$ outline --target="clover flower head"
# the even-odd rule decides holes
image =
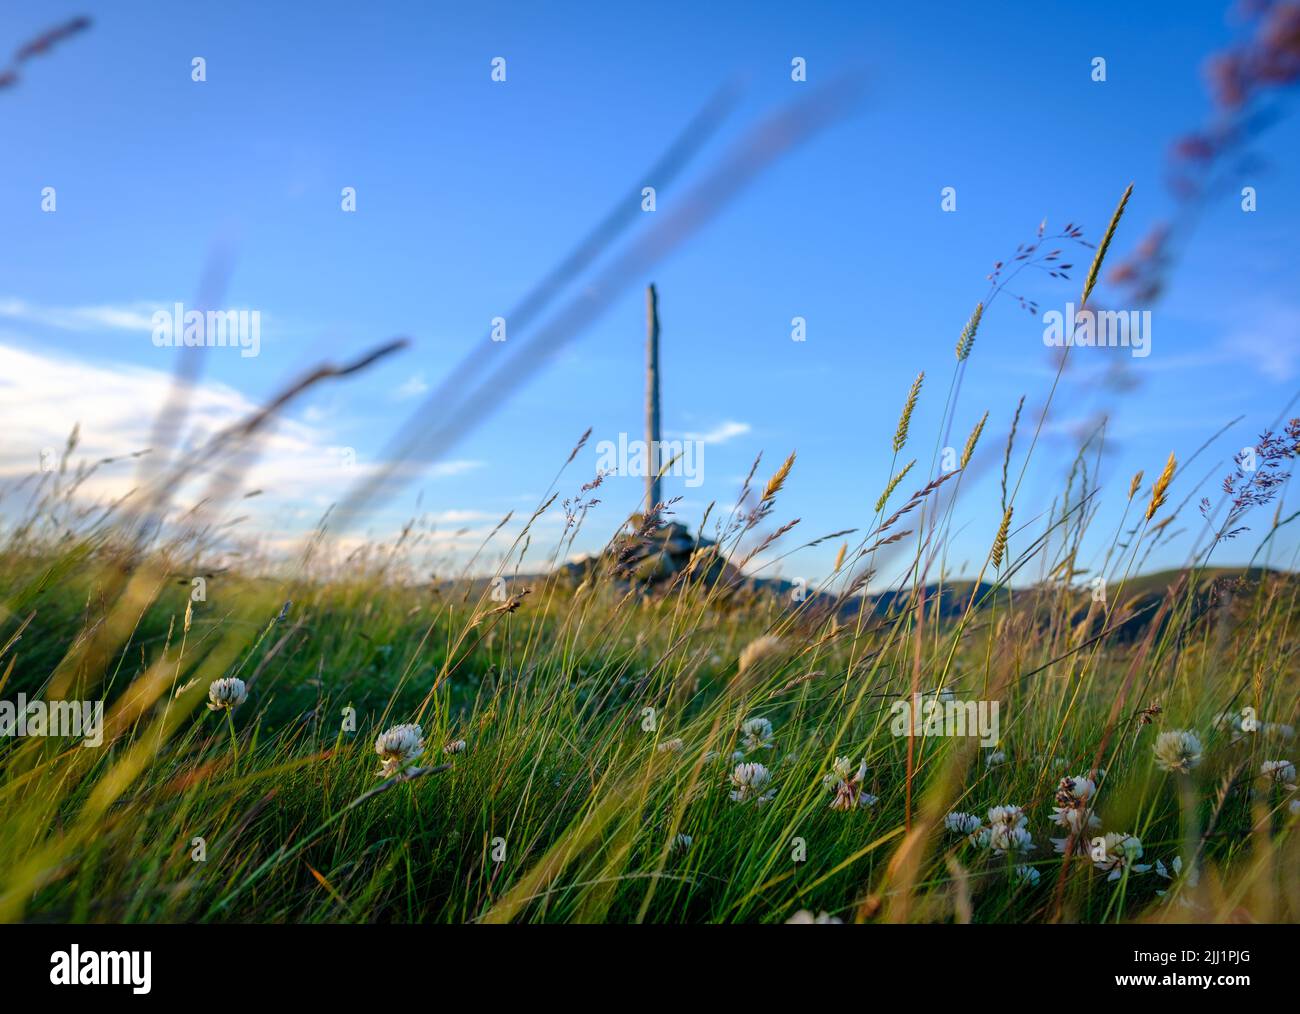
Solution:
[[[1126,869],[1138,874],[1146,872],[1152,868],[1150,864],[1140,864],[1135,861],[1143,856],[1143,848],[1140,839],[1126,832],[1108,832],[1094,844],[1090,851],[1094,865],[1097,869],[1108,873],[1107,881],[1119,880]]]
[[[418,724],[402,724],[393,727],[380,734],[376,739],[375,750],[382,762],[379,775],[391,776],[399,773],[419,758],[425,748],[422,731]]]
[[[991,851],[994,855],[1017,854],[1026,853],[1036,848],[1029,831],[1022,827],[1011,827],[1004,825],[994,825],[979,832],[976,838],[978,845]]]
[[[1026,884],[1030,886],[1034,886],[1038,884],[1041,878],[1041,873],[1037,868],[1022,864],[1015,867],[1014,872],[1014,876],[1019,883]]]
[[[842,924],[842,920],[823,911],[815,915],[811,910],[799,910],[787,920],[785,924],[817,924],[821,925],[834,924]]]
[[[207,706],[209,710],[230,710],[245,702],[247,695],[247,689],[244,681],[236,677],[216,679],[210,684],[208,693],[209,701]]]
[[[864,791],[862,787],[867,772],[866,759],[859,762],[855,768],[851,757],[836,757],[833,763],[830,774],[823,777],[823,785],[826,790],[834,793],[834,798],[830,805],[831,809],[842,811],[869,807],[878,801],[876,797]]]
[[[773,744],[773,729],[772,724],[767,718],[749,718],[740,726],[744,752],[749,752],[771,748]]]
[[[823,778],[823,785],[828,790],[833,790],[838,782],[849,780],[853,775],[855,765],[852,759],[846,756],[835,757],[831,767],[831,772]]]
[[[993,767],[1005,763],[1007,759],[1006,751],[998,750],[994,750],[986,753],[984,760],[987,767]]]
[[[1172,730],[1158,735],[1154,748],[1154,753],[1157,766],[1166,771],[1185,774],[1200,764],[1202,752],[1202,746],[1196,734],[1189,730]]]
[[[1293,791],[1296,786],[1296,769],[1292,762],[1285,760],[1273,760],[1264,762],[1261,766],[1261,775],[1277,784],[1286,786]]]
[[[678,753],[684,749],[684,741],[680,738],[673,738],[660,742],[655,749],[659,752]]]
[[[1159,877],[1171,881],[1170,889],[1181,886],[1196,887],[1199,882],[1199,869],[1194,865],[1189,865],[1184,873],[1184,864],[1180,855],[1175,855],[1168,866],[1158,858],[1153,867]],[[1194,901],[1188,893],[1182,891],[1175,896],[1178,903],[1185,907],[1195,907]],[[1168,890],[1157,890],[1155,895],[1163,897],[1168,894]]]
[[[732,787],[729,797],[733,802],[754,802],[760,804],[767,802],[775,796],[775,789],[766,789],[771,780],[770,771],[760,763],[747,762],[738,764],[730,775],[729,780]]]
[[[1093,780],[1083,775],[1061,778],[1056,792],[1052,818],[1054,824],[1065,827],[1078,834],[1087,829],[1092,829],[1100,826],[1100,820],[1093,812],[1092,798],[1096,791],[1096,785]]]
[[[987,819],[990,826],[1005,826],[1009,828],[1022,828],[1026,826],[1027,820],[1022,808],[1011,804],[991,807],[987,814]]]
[[[982,823],[979,817],[971,813],[955,811],[950,813],[945,817],[944,825],[947,830],[954,833],[964,835],[971,835],[982,829]]]
[[[1237,744],[1258,731],[1260,724],[1253,716],[1253,709],[1248,709],[1241,712],[1225,711],[1215,716],[1212,722],[1214,729],[1221,731],[1228,731],[1230,735],[1230,744]]]
[[[443,748],[443,753],[450,755],[458,754],[464,752],[467,748],[467,741],[463,739],[459,739],[448,743]]]
[[[1027,818],[1020,807],[1013,805],[991,807],[987,814],[988,826],[980,828],[970,835],[970,841],[978,847],[990,850],[996,855],[1011,853],[1025,853],[1036,848],[1030,833],[1026,828]]]

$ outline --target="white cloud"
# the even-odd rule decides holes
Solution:
[[[116,362],[93,362],[65,353],[36,352],[0,342],[0,423],[6,438],[0,442],[0,481],[17,481],[37,471],[43,453],[58,458],[74,425],[79,425],[79,442],[69,466],[130,455],[148,448],[152,441],[154,420],[172,392],[174,380],[170,372]],[[264,525],[269,517],[293,516],[292,506],[335,502],[358,480],[378,470],[382,464],[343,444],[346,438],[327,433],[309,424],[280,416],[263,438],[257,459],[240,479],[236,495],[256,488],[262,495],[238,503],[238,509]],[[259,406],[228,385],[210,381],[191,386],[184,395],[188,412],[184,430],[172,438],[177,446],[193,447],[258,410]],[[101,467],[79,490],[84,499],[103,503],[120,498],[138,485],[140,462],[124,460]],[[409,462],[398,467],[414,480],[454,477],[485,466],[481,460],[449,460],[421,467]],[[210,476],[199,478],[172,492],[178,510],[187,510],[206,494]]]
[[[749,423],[727,420],[706,432],[680,432],[673,434],[687,440],[698,440],[710,444],[720,444],[750,432],[752,428]]]
[[[423,372],[413,375],[396,388],[395,395],[402,400],[413,398],[425,393],[429,390],[429,386],[424,377]]]
[[[417,477],[422,474],[437,478],[452,477],[485,467],[486,462],[475,460],[452,460],[423,466],[416,464],[409,466],[411,472]]]
[[[483,511],[466,509],[451,509],[431,513],[427,517],[436,524],[449,525],[475,521],[494,520],[500,520],[500,518]]]
[[[48,307],[38,306],[16,298],[0,299],[0,317],[71,331],[111,330],[151,332],[152,328],[152,315],[162,304],[141,301],[127,304],[74,307]]]

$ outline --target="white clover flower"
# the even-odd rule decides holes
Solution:
[[[688,850],[693,843],[693,836],[683,833],[677,833],[674,838],[671,847],[672,852],[684,852]]]
[[[1290,741],[1295,738],[1295,730],[1292,725],[1285,723],[1261,722],[1256,716],[1253,708],[1244,708],[1239,712],[1225,711],[1215,717],[1213,721],[1215,729],[1231,731],[1230,744],[1236,744],[1256,733],[1265,738]]]
[[[420,757],[425,748],[422,731],[418,724],[401,724],[381,733],[376,739],[375,750],[381,759],[382,764],[379,775],[390,776],[398,773]]]
[[[1289,813],[1294,816],[1296,815],[1300,815],[1300,799],[1293,799],[1288,805]]]
[[[210,685],[208,694],[209,702],[207,706],[209,710],[229,710],[242,704],[247,699],[247,689],[244,681],[236,677],[215,679]]]
[[[1023,864],[1014,867],[1014,875],[1018,882],[1032,886],[1036,886],[1039,882],[1041,878],[1041,873],[1037,868]]]
[[[1061,779],[1056,793],[1052,819],[1053,823],[1068,828],[1077,835],[1086,829],[1092,829],[1101,826],[1100,820],[1092,811],[1092,798],[1096,791],[1096,784],[1089,778],[1081,775]]]
[[[737,764],[743,762],[745,757],[744,751],[740,750],[735,750],[730,756],[730,763]]]
[[[680,753],[684,748],[684,741],[680,738],[673,738],[662,742],[657,745],[656,750],[659,752]]]
[[[1213,727],[1217,730],[1230,732],[1229,745],[1236,745],[1252,736],[1268,730],[1268,723],[1261,723],[1256,716],[1253,708],[1245,708],[1240,711],[1224,711],[1213,718]]]
[[[987,814],[987,820],[992,827],[1000,825],[1012,828],[1023,828],[1027,823],[1027,819],[1021,807],[1011,804],[991,807]]]
[[[979,817],[970,813],[955,811],[950,813],[945,817],[944,825],[947,830],[954,833],[964,835],[971,835],[982,829],[982,823]]]
[[[854,770],[854,763],[850,757],[844,756],[835,758],[832,764],[830,773],[823,777],[823,785],[828,791],[833,791],[839,782],[846,781],[852,777]]]
[[[1294,792],[1296,785],[1296,767],[1288,760],[1275,760],[1273,761],[1265,761],[1261,766],[1261,775],[1276,784],[1283,785]]]
[[[972,837],[972,842],[979,847],[989,849],[996,855],[1002,855],[1008,853],[1025,853],[1036,848],[1026,827],[1027,819],[1020,807],[1013,805],[992,807],[987,814],[989,826],[978,831]]]
[[[991,767],[1005,763],[1007,759],[1006,751],[998,750],[988,752],[985,756],[985,763],[986,767]]]
[[[765,791],[771,779],[769,770],[761,763],[741,763],[736,766],[729,778],[732,789],[728,797],[734,802],[746,802],[751,801],[761,804],[767,802],[775,796],[775,789]]]
[[[773,744],[773,729],[772,724],[767,718],[750,718],[741,725],[741,733],[744,752],[750,752],[771,748]]]
[[[1139,864],[1135,861],[1143,856],[1143,848],[1139,838],[1127,833],[1107,832],[1097,845],[1090,848],[1090,856],[1097,869],[1109,873],[1107,880],[1112,881],[1119,879],[1127,869],[1136,874],[1144,873],[1151,869],[1150,864]]]
[[[458,754],[464,752],[467,748],[467,742],[463,739],[459,739],[448,743],[443,748],[443,753],[450,755]]]
[[[815,915],[809,910],[800,910],[787,920],[785,924],[819,924],[823,925],[834,924],[842,924],[842,920],[823,911]]]
[[[1036,848],[1029,831],[1022,827],[1008,827],[1004,825],[996,825],[978,832],[977,839],[979,846],[991,850],[994,855],[1004,855],[1008,853],[1026,853]]]
[[[867,770],[865,758],[858,764],[855,771],[851,757],[836,757],[833,763],[831,773],[823,777],[823,787],[836,795],[829,807],[834,810],[842,811],[869,807],[878,801],[876,797],[864,791],[862,786]]]
[[[1171,888],[1181,886],[1196,887],[1199,882],[1199,870],[1194,866],[1189,866],[1184,876],[1183,870],[1184,866],[1181,856],[1175,855],[1168,867],[1158,858],[1153,866],[1157,875],[1172,882]],[[1180,893],[1177,897],[1178,903],[1185,907],[1194,907],[1194,902],[1184,893]],[[1157,890],[1155,895],[1163,897],[1169,893],[1165,890]]]
[[[1166,771],[1187,774],[1201,762],[1202,745],[1195,733],[1189,730],[1173,730],[1159,735],[1153,748],[1157,766]]]

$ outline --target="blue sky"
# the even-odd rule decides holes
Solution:
[[[759,450],[765,475],[792,449],[800,455],[776,519],[800,516],[804,539],[866,523],[890,469],[889,443],[907,387],[919,369],[928,373],[908,452],[929,465],[960,328],[987,288],[986,273],[1038,227],[1074,221],[1095,241],[1127,183],[1136,188],[1115,249],[1122,255],[1172,206],[1162,182],[1168,143],[1208,115],[1201,63],[1235,36],[1220,3],[967,4],[661,3],[648,8],[572,3],[315,3],[293,16],[287,4],[119,2],[90,8],[53,1],[6,11],[0,52],[75,14],[91,14],[94,28],[25,65],[20,85],[0,94],[7,153],[0,165],[0,337],[11,374],[0,379],[6,475],[80,418],[90,448],[123,450],[148,429],[142,406],[175,361],[136,321],[155,304],[192,303],[209,250],[221,243],[235,254],[224,306],[258,308],[263,318],[260,356],[206,349],[197,425],[212,428],[321,359],[342,360],[399,333],[414,345],[358,379],[324,388],[290,412],[263,476],[267,532],[303,529],[344,489],[343,477],[291,465],[346,446],[368,465],[429,387],[483,339],[489,320],[517,301],[641,174],[716,88],[737,73],[747,81],[740,105],[679,186],[660,192],[658,214],[750,124],[846,68],[866,71],[868,92],[858,111],[775,165],[687,244],[627,291],[540,375],[368,522],[380,537],[420,506],[448,529],[486,530],[509,509],[528,513],[587,426],[594,438],[559,487],[568,496],[593,475],[596,441],[641,432],[645,281],[660,288],[664,422],[669,433],[729,435],[706,443],[704,486],[667,485],[691,525],[711,499],[728,504]],[[1275,418],[1300,387],[1300,142],[1288,121],[1257,144],[1259,211],[1244,215],[1232,194],[1208,210],[1153,317],[1152,355],[1125,361],[1139,387],[1113,410],[1102,473],[1111,518],[1137,468],[1155,475],[1172,449],[1184,456],[1236,415],[1246,416],[1172,492],[1176,501]],[[986,446],[1002,446],[1017,398],[1040,402],[1053,376],[1040,322],[1002,296],[985,318],[961,393],[954,443],[989,409]],[[1105,352],[1063,387],[1021,496],[1029,517],[1057,496],[1075,448],[1070,424],[1111,403],[1095,383]],[[955,561],[983,558],[999,515],[994,471],[963,489]],[[586,548],[593,548],[639,500],[638,479],[608,479]],[[1046,309],[1076,299],[1088,252],[1075,251],[1073,281],[1031,280],[1022,289]],[[835,544],[786,560],[786,575],[826,573]],[[790,81],[791,57],[807,59],[808,83]],[[357,212],[340,211],[342,187],[356,187]],[[956,187],[957,212],[940,211],[940,190]],[[494,56],[507,58],[507,82],[489,80]],[[806,342],[789,340],[794,315],[808,320]],[[1107,59],[1107,81],[1091,81],[1091,58]],[[57,212],[41,211],[40,192],[56,187]],[[207,81],[191,81],[192,57],[207,60]],[[1249,556],[1250,541],[1226,550],[1224,562]],[[1181,563],[1178,544],[1152,563]]]

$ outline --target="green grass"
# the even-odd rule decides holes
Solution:
[[[1006,596],[1000,583],[956,619],[917,622],[917,608],[846,619],[761,592],[740,603],[690,580],[643,596],[606,568],[578,590],[561,578],[538,578],[513,612],[477,585],[414,590],[370,578],[277,585],[232,574],[214,578],[183,633],[189,584],[167,578],[175,562],[149,557],[125,567],[111,540],[6,558],[4,643],[26,621],[0,658],[6,700],[19,693],[108,699],[108,742],[99,750],[57,740],[9,741],[0,757],[0,916],[8,920],[525,921],[782,921],[802,908],[848,918],[1001,921],[1169,918],[1293,920],[1296,912],[1294,816],[1257,775],[1261,762],[1295,753],[1277,730],[1234,742],[1213,716],[1251,706],[1264,721],[1295,723],[1296,580],[1271,572],[1242,587],[1230,609],[1196,610],[1196,596],[1166,581],[1163,605],[1171,617],[1124,643],[1075,635],[1080,594],[1064,586]],[[1110,882],[1082,856],[1065,868],[1047,839],[1066,834],[1048,821],[1058,778],[1091,770],[1106,769],[1097,802],[1103,830],[1137,834],[1149,861],[1198,856],[1199,884],[1159,898],[1171,885],[1152,871]],[[909,808],[907,738],[892,734],[890,705],[908,695],[918,663],[922,691],[949,685],[959,697],[998,700],[1005,762],[989,767],[972,739],[916,738]],[[943,830],[943,815],[1011,803],[1025,808],[1041,882],[1018,886],[1009,863]],[[727,783],[742,721],[756,715],[772,720],[775,746],[745,755],[770,767],[776,798],[763,805],[730,801]],[[450,765],[350,804],[381,784],[373,740],[384,728],[411,720],[423,725],[427,765]],[[835,812],[821,780],[837,755],[866,760],[871,808]],[[1204,762],[1185,778],[1153,767],[1152,742],[1166,728],[1194,728],[1205,746]],[[250,680],[249,699],[233,712],[238,758],[223,714],[203,708],[208,682],[225,674]],[[767,633],[780,637],[781,650],[741,678],[736,661],[747,644]],[[111,652],[96,637],[116,627],[127,632]],[[465,738],[467,751],[442,757],[442,744]],[[678,832],[693,838],[685,852],[670,847]],[[346,708],[355,709],[356,731],[343,731]],[[1138,712],[1159,703],[1150,725]],[[680,752],[655,748],[680,737]]]
[[[621,525],[596,567],[576,575],[555,566],[598,514],[581,477],[561,477],[576,496],[557,509],[552,491],[514,543],[490,547],[510,595],[500,602],[485,577],[429,585],[400,580],[406,556],[419,560],[420,534],[336,560],[323,527],[299,564],[211,573],[202,601],[189,601],[224,505],[206,505],[163,534],[141,539],[142,520],[168,508],[171,490],[154,486],[114,511],[78,497],[85,471],[66,477],[75,431],[58,472],[37,476],[0,552],[0,699],[104,700],[107,723],[102,747],[38,736],[0,741],[0,921],[785,921],[801,910],[860,921],[1295,921],[1300,912],[1295,793],[1261,775],[1264,761],[1296,760],[1298,582],[1274,538],[1296,517],[1277,506],[1257,542],[1255,569],[1227,573],[1216,566],[1228,525],[1260,524],[1286,483],[1243,510],[1199,519],[1175,459],[1151,486],[1135,478],[1114,531],[1092,530],[1099,499],[1125,495],[1096,485],[1100,435],[1085,442],[1052,504],[1029,504],[1020,493],[1052,395],[1039,412],[1009,417],[996,530],[975,576],[950,574],[949,547],[997,426],[975,426],[955,471],[889,484],[867,525],[811,540],[844,542],[832,574],[801,603],[782,584],[752,582],[790,552],[792,524],[773,517],[797,475],[792,454],[758,493],[745,482],[745,512],[699,525],[716,543],[673,579],[648,587],[622,565],[643,517]],[[1175,883],[1150,870],[1109,879],[1080,840],[1067,861],[1053,851],[1052,809],[1060,778],[1096,771],[1098,830],[1140,837],[1142,861],[1197,871]],[[1002,763],[991,764],[972,738],[896,736],[891,707],[914,692],[941,691],[999,706]],[[1020,805],[1035,849],[1012,861],[944,829],[946,814]],[[412,778],[381,778],[374,742],[386,728],[418,722],[426,745]],[[823,781],[838,756],[865,763],[870,806],[837,811]],[[1152,751],[1158,734],[1193,729],[1204,749],[1187,774],[1160,770]],[[732,802],[727,779],[740,759],[770,768],[770,802]],[[885,473],[902,474],[914,412],[927,412],[921,376],[907,395]],[[1152,576],[1144,562],[1182,526],[1193,532],[1185,570]],[[937,432],[953,431],[972,344],[963,337]],[[231,713],[204,708],[210,683],[227,676],[245,680],[248,698]],[[537,561],[532,522],[547,511],[565,511],[564,535]],[[740,742],[741,723],[756,716],[772,722],[775,743],[755,750]],[[872,608],[855,609],[872,573],[901,575]],[[1215,719],[1246,709],[1265,725],[1243,736]],[[253,424],[218,438],[223,454],[257,433]],[[1088,274],[1094,279],[1123,203]],[[1023,863],[1041,875],[1033,885],[1013,873]],[[1104,599],[1086,588],[1104,577]]]

